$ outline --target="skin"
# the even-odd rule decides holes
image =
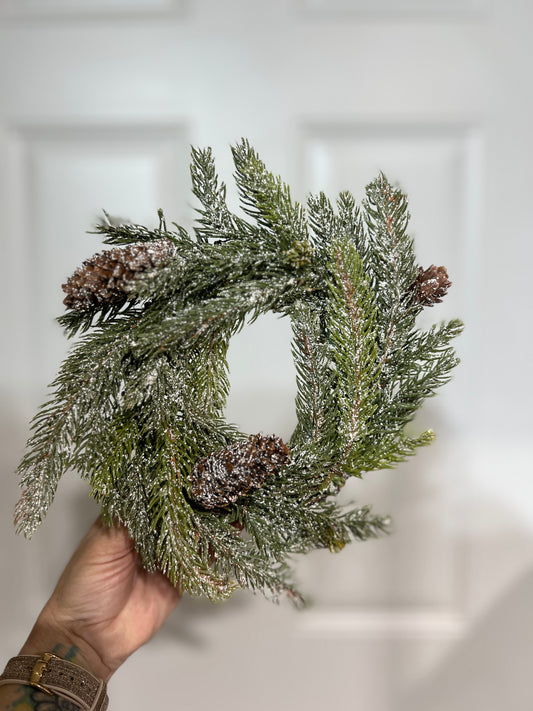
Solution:
[[[51,651],[84,667],[95,676],[107,681],[128,657],[156,633],[180,600],[181,594],[161,573],[149,573],[142,568],[132,541],[123,527],[107,528],[98,518],[82,541],[62,574],[52,595],[44,607],[20,653],[36,655]],[[0,709],[13,709],[20,710],[45,708],[38,693],[27,686],[6,685],[0,688]],[[47,709],[68,707],[58,705],[58,697],[49,697]],[[57,704],[52,706],[51,698],[56,698]]]

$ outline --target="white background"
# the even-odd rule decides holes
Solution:
[[[350,487],[345,496],[394,515],[395,533],[388,539],[350,547],[337,556],[322,552],[299,562],[299,580],[314,604],[302,614],[241,593],[224,606],[185,599],[158,638],[134,656],[111,682],[111,708],[283,709],[366,708],[370,711],[520,710],[533,708],[530,665],[533,649],[533,481],[532,474],[531,197],[533,184],[532,5],[524,0],[270,0],[97,0],[0,0],[0,225],[2,245],[0,556],[1,560],[0,652],[5,659],[16,653],[73,548],[97,513],[85,487],[73,475],[65,479],[47,520],[31,542],[14,537],[11,514],[19,493],[13,472],[23,452],[29,421],[67,349],[54,317],[62,312],[60,284],[100,243],[86,233],[104,208],[113,214],[154,225],[158,206],[164,208],[168,219],[190,225],[194,215],[188,172],[189,144],[213,146],[221,176],[231,187],[230,144],[246,135],[272,169],[285,177],[300,200],[310,191],[350,189],[360,199],[365,185],[382,169],[410,195],[413,231],[421,264],[447,264],[454,285],[444,303],[427,314],[436,320],[461,315],[467,328],[457,347],[463,360],[452,383],[424,409],[417,425],[435,428],[439,442],[396,471],[376,473]],[[248,430],[289,434],[294,421],[294,381],[286,322],[266,317],[231,341],[232,391],[227,415]]]

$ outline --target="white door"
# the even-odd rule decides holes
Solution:
[[[444,303],[427,315],[437,320],[461,315],[468,326],[458,346],[463,362],[452,383],[424,409],[418,424],[436,429],[439,441],[396,471],[380,472],[352,485],[346,495],[394,516],[395,532],[389,539],[354,546],[335,556],[323,552],[299,562],[300,583],[314,604],[302,614],[240,593],[223,606],[185,599],[160,636],[128,662],[111,683],[111,708],[287,709],[364,708],[374,711],[410,711],[531,709],[530,661],[533,651],[533,504],[531,424],[532,346],[530,306],[533,91],[530,40],[533,6],[522,0],[329,0],[0,0],[0,205],[3,259],[1,457],[2,657],[14,653],[72,549],[96,514],[84,486],[73,477],[65,480],[46,522],[30,543],[15,538],[10,517],[19,492],[12,473],[23,450],[29,418],[43,398],[67,345],[52,318],[62,312],[60,283],[99,243],[85,234],[104,208],[115,215],[154,225],[158,206],[171,220],[190,225],[193,215],[188,173],[189,144],[213,146],[221,176],[231,185],[230,144],[246,135],[272,169],[285,177],[301,200],[308,191],[350,189],[360,198],[364,187],[381,169],[410,195],[413,231],[422,265],[446,264],[454,284]],[[251,432],[261,429],[287,435],[293,422],[294,381],[285,323],[266,318],[232,342],[233,386],[228,414]]]

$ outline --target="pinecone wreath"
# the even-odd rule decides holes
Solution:
[[[258,434],[250,436],[248,440],[236,443],[210,454],[199,461],[193,469],[190,478],[192,499],[205,509],[226,508],[253,489],[261,487],[268,476],[278,473],[290,460],[290,451],[282,439],[274,435],[266,436]]]
[[[234,214],[226,203],[226,185],[218,179],[211,149],[193,149],[191,169],[194,196],[201,202],[192,232],[176,224],[168,230],[162,212],[158,229],[106,220],[96,228],[108,247],[85,262],[64,285],[68,310],[58,318],[68,337],[81,333],[60,368],[50,395],[33,420],[27,451],[18,468],[22,492],[15,514],[17,530],[29,538],[44,519],[54,499],[60,478],[74,468],[90,485],[92,498],[100,505],[104,524],[124,523],[146,570],[162,572],[174,587],[218,602],[241,586],[276,600],[284,593],[297,604],[301,598],[293,583],[292,556],[320,549],[338,551],[347,543],[374,538],[390,530],[390,518],[336,497],[348,480],[395,466],[435,438],[431,429],[413,435],[411,423],[423,401],[446,382],[458,361],[451,342],[463,329],[457,318],[425,328],[417,321],[422,308],[439,303],[450,285],[445,267],[420,268],[408,228],[408,198],[381,174],[366,187],[366,199],[358,206],[350,192],[342,192],[333,204],[323,193],[309,196],[305,205],[292,202],[289,186],[267,168],[245,138],[232,149],[241,210]],[[227,354],[231,339],[244,325],[269,312],[289,319],[293,333],[291,348],[297,387],[295,402],[297,425],[286,444],[276,435],[246,434],[225,418],[224,406],[230,389]]]
[[[415,301],[422,306],[432,306],[436,303],[440,303],[447,292],[452,283],[448,278],[446,267],[432,265],[424,270],[422,266],[418,268],[418,275],[412,287],[414,294]]]
[[[139,274],[149,269],[161,266],[172,255],[173,249],[172,242],[166,238],[149,243],[134,244],[103,251],[84,261],[82,267],[78,268],[62,287],[63,291],[67,294],[63,302],[68,308],[80,311],[105,305],[118,305],[127,299],[127,286]]]

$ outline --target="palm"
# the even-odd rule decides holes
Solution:
[[[114,670],[134,651],[148,640],[158,630],[179,600],[181,594],[159,573],[149,573],[141,567],[132,542],[124,528],[107,528],[98,520],[84,539],[61,577],[49,604],[60,624],[68,627],[74,636],[82,639],[93,648],[108,669]]]

